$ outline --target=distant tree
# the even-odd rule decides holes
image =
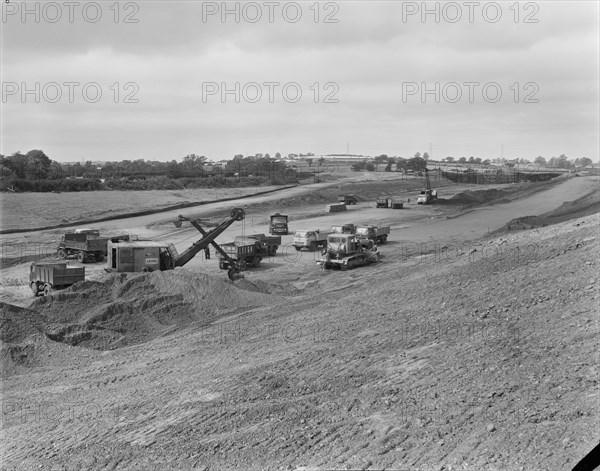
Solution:
[[[589,158],[585,157],[581,157],[583,158],[576,159],[575,164],[576,165],[584,168],[589,166],[592,165],[593,161]]]
[[[546,159],[542,156],[540,155],[534,159],[534,163],[540,166],[546,166],[547,164]]]
[[[418,152],[416,152],[413,157],[414,158],[421,158],[421,154]]]
[[[450,156],[449,156],[445,158],[446,162],[451,163],[455,160],[454,157]]]
[[[473,156],[470,156],[468,160],[469,163],[474,163],[475,159]]]
[[[366,160],[362,160],[364,161],[361,161],[351,164],[351,168],[356,171],[361,171],[365,169],[366,165]]]
[[[276,160],[277,159],[281,159],[281,155],[278,151],[275,155]]]
[[[466,157],[460,157],[458,160],[458,162],[462,163],[466,163],[467,161]]]
[[[51,159],[41,150],[30,150],[26,155],[26,178],[31,180],[38,179],[46,179],[52,163]]]
[[[312,167],[313,161],[313,159],[311,158],[305,158],[304,160],[306,161],[309,167]]]
[[[366,163],[365,170],[370,171],[375,171],[376,169],[375,164],[371,162],[367,162],[369,163]]]
[[[478,157],[474,159],[474,163],[476,164],[480,164],[482,163],[482,159]]]
[[[490,159],[486,159],[482,161],[482,164],[487,166],[490,165],[491,162]]]
[[[424,153],[422,158],[425,160],[429,160],[430,158],[429,154],[426,152]]]

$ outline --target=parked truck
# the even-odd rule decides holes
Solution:
[[[288,235],[289,233],[288,220],[288,216],[277,213],[270,216],[269,233],[271,234],[284,235]]]
[[[92,229],[78,229],[71,233],[66,233],[61,239],[57,248],[57,256],[65,261],[67,258],[75,256],[79,262],[84,263],[92,261],[101,262],[107,254],[107,248],[108,242],[127,241],[131,238],[128,234],[109,236],[100,236],[98,230]]]
[[[243,244],[250,243],[256,243],[259,249],[259,251],[262,255],[273,256],[276,254],[277,250],[281,244],[281,236],[267,236],[264,234],[250,234],[252,235],[241,236],[237,236],[234,238],[234,242]]]
[[[237,266],[238,270],[245,271],[248,266],[258,267],[262,260],[261,249],[253,240],[246,243],[241,242],[241,243],[234,242],[221,244],[221,248],[224,253],[220,255],[219,264],[219,268],[225,270],[230,268],[233,260]]]
[[[330,234],[327,239],[327,246],[322,253],[323,256],[316,262],[324,269],[338,268],[344,270],[355,267],[378,262],[380,257],[377,246],[373,246],[369,249],[365,248],[362,241],[359,236],[352,234]]]
[[[347,205],[351,204],[356,205],[358,201],[356,196],[354,195],[338,195],[338,201],[339,203],[343,203]]]
[[[306,248],[312,251],[316,250],[319,247],[325,247],[327,244],[327,239],[328,233],[322,233],[318,230],[313,230],[311,231],[296,231],[293,238],[292,242],[297,251],[299,251],[303,248]]]
[[[336,226],[332,226],[331,229],[331,233],[333,233],[354,234],[356,231],[356,226],[353,224],[344,224],[346,225]]]
[[[403,207],[404,201],[402,197],[394,196],[379,196],[376,201],[376,206],[379,208],[385,208],[402,209]]]
[[[434,201],[438,199],[437,190],[432,190],[430,182],[429,173],[427,169],[425,169],[425,189],[421,190],[420,194],[417,199],[417,204],[430,204]]]
[[[72,267],[68,266],[68,262],[39,262],[31,263],[30,268],[30,287],[35,297],[41,294],[47,296],[54,290],[63,289],[85,279],[85,267]]]
[[[390,234],[390,226],[378,226],[371,225],[367,226],[360,226],[356,228],[356,234],[359,238],[363,239],[367,239],[372,241],[377,244],[378,243],[385,244]]]

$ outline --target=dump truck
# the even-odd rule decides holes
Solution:
[[[85,281],[85,267],[70,267],[65,260],[60,262],[35,262],[30,264],[30,287],[35,297],[41,294],[47,296],[54,290],[64,289],[80,281]]]
[[[333,233],[354,234],[356,231],[356,226],[353,224],[344,224],[346,225],[336,226],[332,226],[331,229],[331,233]]]
[[[269,232],[270,234],[287,235],[289,234],[288,221],[288,216],[276,213],[270,216]]]
[[[316,262],[324,269],[338,268],[342,270],[364,265],[370,263],[375,263],[379,261],[380,257],[378,249],[376,245],[372,245],[369,249],[365,248],[362,241],[359,236],[352,234],[330,234],[327,239],[327,246],[322,252],[323,256]]]
[[[356,228],[356,234],[359,238],[363,239],[367,239],[377,243],[385,244],[390,234],[390,226],[378,226],[371,225],[367,226],[360,226]]]
[[[351,205],[356,205],[358,201],[355,195],[338,195],[338,202],[341,203],[348,205],[353,204]]]
[[[298,252],[303,248],[306,248],[312,251],[316,250],[319,247],[325,247],[327,244],[327,239],[328,233],[322,233],[318,230],[311,230],[307,231],[296,231],[294,235],[292,243]]]
[[[394,196],[379,196],[376,201],[376,206],[379,208],[385,208],[402,209],[403,207],[404,201],[402,197]]]
[[[261,250],[259,246],[253,241],[246,243],[238,243],[234,242],[221,244],[221,247],[224,253],[220,255],[219,264],[219,269],[229,269],[234,262],[238,270],[242,271],[246,270],[248,266],[258,267],[262,261]]]
[[[425,189],[421,190],[420,194],[417,199],[417,204],[429,204],[438,199],[437,190],[432,190],[429,177],[429,173],[427,169],[425,169]]]
[[[381,196],[376,198],[376,207],[379,208],[386,208],[391,207],[388,205],[389,199],[389,197],[387,196]]]
[[[107,254],[107,245],[109,241],[113,242],[130,240],[130,236],[126,234],[110,236],[100,236],[98,230],[92,229],[78,229],[73,232],[63,235],[57,247],[57,253],[58,257],[64,260],[71,257],[76,257],[80,263],[84,263],[92,261],[102,262]]]
[[[237,261],[231,258],[216,242],[216,237],[222,233],[232,224],[245,218],[245,211],[241,208],[233,208],[231,212],[231,218],[223,222],[209,231],[205,231],[197,220],[192,219],[179,215],[178,219],[174,222],[176,227],[181,227],[183,221],[188,221],[204,236],[179,255],[173,243],[154,241],[121,241],[108,243],[108,266],[107,271],[130,272],[149,272],[157,270],[168,270],[183,266],[191,260],[202,250],[207,251],[211,245],[224,258],[228,261],[230,267],[228,273],[229,279],[234,280],[238,278],[240,270]]]
[[[281,236],[267,236],[264,234],[250,234],[252,235],[241,236],[237,236],[234,238],[234,242],[243,244],[250,243],[256,243],[259,249],[259,253],[263,255],[272,256],[276,255],[277,250],[281,244]]]

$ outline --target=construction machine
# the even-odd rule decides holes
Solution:
[[[209,231],[205,231],[196,220],[179,215],[174,223],[176,227],[181,227],[183,221],[188,221],[204,236],[179,255],[173,243],[152,241],[118,242],[114,243],[109,242],[108,258],[109,268],[121,272],[130,272],[164,270],[172,269],[176,267],[182,267],[195,257],[200,251],[208,249],[210,245],[229,263],[228,278],[234,280],[241,277],[239,273],[240,271],[237,261],[232,259],[214,240],[236,221],[241,221],[246,217],[243,208],[234,208],[231,212],[231,218],[223,222]]]
[[[330,269],[336,267],[345,270],[370,263],[374,263],[378,262],[380,257],[377,246],[371,243],[369,248],[366,247],[360,237],[354,234],[330,234],[327,239],[327,246],[322,252],[323,257],[316,262],[324,269]]]
[[[289,234],[288,221],[288,215],[283,215],[279,213],[274,214],[270,216],[269,232],[270,234],[287,235]]]
[[[29,279],[30,283],[30,287],[34,295],[42,294],[45,296],[49,295],[53,290],[64,289],[80,281],[85,281],[85,267],[70,267],[68,262],[43,262],[31,263]]]
[[[429,171],[425,168],[425,186],[426,184],[425,190],[421,190],[420,194],[417,199],[417,204],[429,204],[438,199],[437,194],[437,190],[432,190],[429,177]]]

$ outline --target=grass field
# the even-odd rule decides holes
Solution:
[[[75,222],[95,218],[114,216],[139,211],[162,208],[188,202],[198,202],[252,194],[277,188],[276,186],[257,187],[147,191],[80,192],[64,193],[4,193],[0,195],[1,205],[1,230],[27,229]]]

